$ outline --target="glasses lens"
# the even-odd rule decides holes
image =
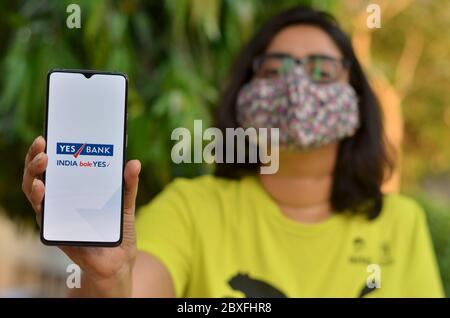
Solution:
[[[262,56],[255,61],[254,68],[254,72],[257,77],[262,77],[266,78],[276,76],[287,69],[291,67],[295,62],[287,57],[283,56],[271,55],[265,55],[267,56]]]
[[[315,82],[322,83],[326,83],[331,82],[337,80],[340,74],[341,69],[339,61],[331,58],[317,56],[313,56],[307,60],[309,61],[305,64],[305,68],[311,79]]]

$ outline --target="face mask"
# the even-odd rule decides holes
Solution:
[[[281,148],[306,149],[315,148],[332,143],[353,135],[359,126],[359,113],[357,96],[354,90],[349,84],[337,83],[319,84],[312,82],[301,66],[297,65],[288,71],[271,78],[256,78],[244,86],[239,93],[237,103],[237,118],[240,125],[244,128],[279,128],[279,143]]]

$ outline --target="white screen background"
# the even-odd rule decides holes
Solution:
[[[54,72],[50,75],[47,122],[47,143],[48,165],[46,172],[46,190],[44,200],[45,207],[43,225],[43,238],[50,241],[111,242],[118,242],[120,235],[123,147],[126,83],[125,77],[118,75],[95,74],[88,78],[79,73]],[[83,155],[76,159],[71,155],[56,154],[56,142],[104,144],[114,144],[114,155],[108,157]],[[111,165],[102,168],[98,167],[60,166],[55,165],[58,159],[82,161],[107,161]]]

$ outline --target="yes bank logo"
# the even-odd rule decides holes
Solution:
[[[72,155],[76,158],[83,155],[96,156],[113,156],[114,145],[108,144],[98,144],[76,143],[71,143],[57,142],[57,154],[67,154]]]
[[[110,144],[99,144],[81,143],[77,143],[57,142],[56,149],[56,155],[66,155],[70,156],[66,159],[57,159],[57,166],[72,166],[92,168],[104,168],[110,166],[110,162],[103,160],[82,160],[83,155],[84,156],[111,157],[114,153],[114,145]]]

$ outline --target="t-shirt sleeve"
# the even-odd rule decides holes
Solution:
[[[152,201],[138,210],[136,225],[137,239],[137,246],[138,250],[148,253],[160,260],[169,272],[173,281],[176,297],[183,297],[190,273],[193,247],[193,233],[192,224],[189,214],[188,207],[182,194],[178,188],[179,182],[175,181],[169,185]]]
[[[415,204],[414,214],[413,229],[411,243],[409,247],[404,283],[404,291],[405,297],[444,297],[444,293],[440,276],[428,227],[425,214],[421,207]]]

